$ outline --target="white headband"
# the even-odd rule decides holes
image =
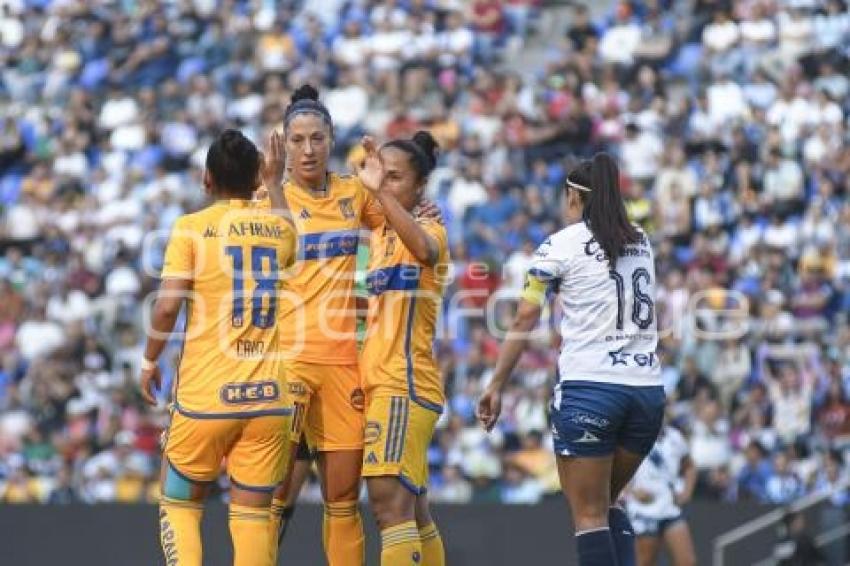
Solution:
[[[566,181],[566,185],[569,187],[582,191],[587,192],[591,192],[591,189],[583,185],[573,182],[568,179]]]

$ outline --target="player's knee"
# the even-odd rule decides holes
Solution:
[[[413,509],[403,497],[399,497],[398,494],[387,490],[369,490],[369,500],[371,509],[380,528],[382,529],[414,519],[415,514]]]
[[[609,526],[608,511],[607,506],[597,508],[596,506],[585,506],[581,509],[573,509],[573,518],[575,523],[576,531],[585,531]]]
[[[421,495],[416,497],[415,510],[415,519],[418,527],[424,527],[434,522],[430,512],[427,496]]]

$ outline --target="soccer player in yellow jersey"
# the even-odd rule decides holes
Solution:
[[[325,506],[323,525],[325,553],[330,566],[361,566],[364,562],[364,537],[357,502],[359,493],[364,421],[364,395],[360,380],[356,337],[355,266],[360,229],[375,228],[383,222],[383,214],[377,201],[356,178],[328,173],[327,165],[333,141],[332,122],[315,89],[306,84],[295,91],[284,117],[285,162],[289,177],[282,188],[269,188],[273,210],[288,210],[298,235],[297,261],[287,280],[287,294],[280,302],[281,343],[287,389],[295,408],[294,421],[296,432],[303,430],[311,448],[316,450]],[[287,481],[275,493],[272,510],[275,534],[290,515],[297,488]]]
[[[184,301],[187,309],[186,335],[173,392],[172,420],[164,442],[160,508],[161,541],[167,565],[200,566],[202,562],[200,526],[207,487],[218,478],[223,458],[231,481],[229,524],[234,547],[234,564],[241,566],[269,566],[276,538],[271,535],[269,507],[273,490],[282,481],[290,448],[291,413],[281,375],[279,317],[280,272],[294,261],[296,240],[290,224],[250,200],[261,176],[262,156],[253,143],[236,130],[226,130],[213,142],[207,154],[204,188],[216,201],[204,210],[178,218],[168,243],[162,273],[162,282],[152,315],[142,367],[142,394],[149,403],[155,403],[154,392],[161,384],[157,362]]]
[[[429,133],[419,132],[411,139],[389,141],[378,152],[370,139],[364,142],[368,156],[359,177],[382,204],[386,221],[372,236],[367,286],[370,295],[366,339],[361,358],[361,368],[367,400],[363,475],[367,480],[370,503],[380,527],[382,541],[381,566],[443,566],[445,561],[442,541],[430,515],[426,495],[428,476],[427,449],[445,401],[440,369],[432,353],[435,328],[444,290],[444,278],[449,260],[446,228],[436,220],[415,220],[412,212],[419,204],[430,173],[436,165],[437,144]]]

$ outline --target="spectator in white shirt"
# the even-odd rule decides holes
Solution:
[[[605,62],[623,65],[632,65],[634,58],[634,54],[641,41],[641,28],[630,18],[630,11],[624,3],[618,6],[616,23],[606,30],[601,39],[598,50],[600,56]]]

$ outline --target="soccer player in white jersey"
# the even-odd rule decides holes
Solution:
[[[514,322],[502,346],[494,375],[478,403],[478,418],[488,431],[494,426],[501,412],[501,392],[525,347],[529,333],[536,327],[548,292],[557,293],[564,313],[561,325],[562,342],[551,413],[555,450],[562,489],[572,510],[580,566],[633,566],[635,562],[634,532],[623,509],[612,506],[654,444],[663,420],[665,400],[657,352],[654,255],[645,233],[628,221],[620,192],[618,167],[609,154],[601,153],[580,164],[568,177],[561,203],[567,226],[546,240],[536,251]]]
[[[662,541],[666,547],[675,566],[691,566],[696,563],[695,552],[690,532],[681,508],[692,496],[697,476],[696,470],[690,458],[687,441],[675,427],[665,424],[658,439],[625,491],[626,509],[636,535],[637,566],[651,566],[656,564]]]

